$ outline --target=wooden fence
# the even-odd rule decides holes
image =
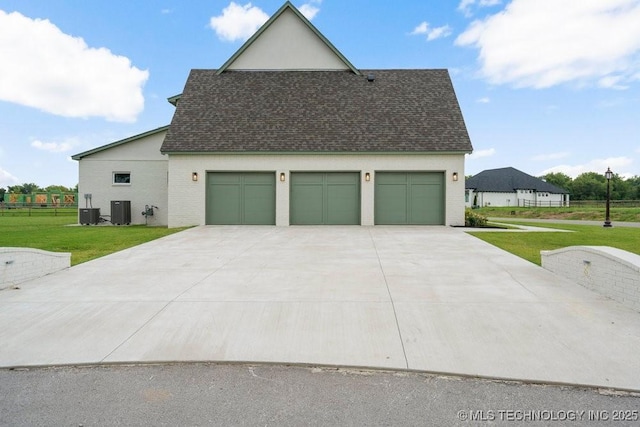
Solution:
[[[78,216],[78,206],[61,206],[57,204],[11,204],[0,202],[0,217],[7,216]]]

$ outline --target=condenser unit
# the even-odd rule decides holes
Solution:
[[[131,201],[111,201],[111,223],[115,225],[127,225],[131,223]]]

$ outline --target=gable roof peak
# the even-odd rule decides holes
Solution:
[[[217,75],[231,69],[258,70],[263,71],[270,70],[297,70],[338,69],[349,70],[356,74],[361,74],[337,49],[291,2],[287,0],[226,62],[217,70]],[[307,66],[285,64],[281,66],[273,67],[273,54],[278,51],[278,47],[268,45],[273,44],[294,43],[299,47],[305,42],[309,42],[313,39],[313,46],[306,46],[295,53],[291,53],[290,58],[302,56],[303,52],[316,51],[307,57],[314,58]],[[278,34],[279,23],[284,22],[288,12],[293,14],[300,30],[307,36],[306,38],[288,37],[283,37],[282,31]],[[246,57],[253,55],[260,49],[264,49],[267,45],[271,51],[258,60],[263,62],[262,66],[254,64],[247,68],[246,64],[241,64]],[[322,55],[315,55],[321,52],[323,57],[329,59],[333,65],[318,67],[317,58]],[[260,43],[258,40],[270,38],[269,43]],[[270,58],[265,66],[265,58]],[[280,48],[280,52],[288,50]]]

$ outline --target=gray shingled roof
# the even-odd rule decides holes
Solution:
[[[472,147],[453,87],[447,70],[361,70],[362,76],[346,71],[230,71],[217,75],[215,70],[192,70],[187,82],[161,150],[168,153],[248,152],[470,152]],[[369,74],[376,75],[373,83],[367,80]]]
[[[478,192],[514,192],[519,189],[526,189],[558,194],[566,194],[569,192],[563,189],[520,171],[512,167],[505,168],[486,170],[465,181],[465,189],[473,189]]]

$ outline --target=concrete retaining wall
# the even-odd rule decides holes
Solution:
[[[37,278],[70,267],[71,253],[58,253],[29,248],[4,247],[0,247],[0,290],[35,278]]]
[[[640,311],[640,256],[623,250],[604,246],[574,246],[552,251],[541,251],[543,267],[559,275],[574,281],[584,286],[621,303],[635,310]]]

